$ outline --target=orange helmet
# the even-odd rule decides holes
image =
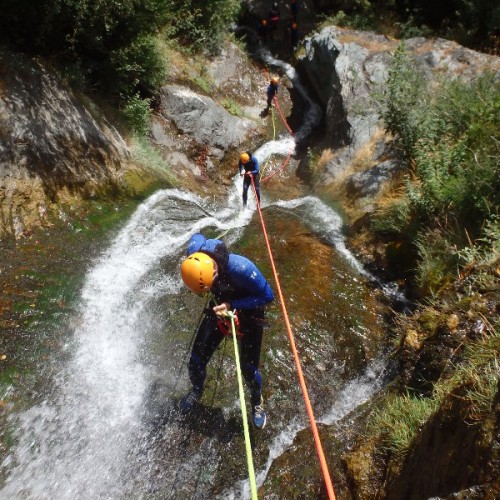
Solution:
[[[277,76],[273,76],[271,79],[271,82],[275,84],[277,84],[279,80]]]
[[[248,153],[242,153],[240,156],[240,160],[242,164],[245,164],[249,162],[250,161],[250,157]]]
[[[195,252],[186,258],[181,265],[181,274],[184,284],[192,291],[198,293],[208,291],[213,283],[215,271],[214,261],[207,255],[201,252]]]
[[[267,21],[266,19],[262,19],[261,23],[262,23],[263,26],[266,26],[267,25]]]

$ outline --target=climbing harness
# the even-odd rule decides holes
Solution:
[[[236,329],[235,322],[236,324],[236,317],[235,313],[230,311],[225,314],[230,319],[232,334],[235,357],[240,403],[241,408],[244,432],[245,444],[247,459],[247,464],[249,476],[251,495],[252,500],[257,500],[257,491],[251,444],[250,439],[248,422],[244,394],[241,368],[240,363]]]
[[[236,328],[236,334],[238,338],[241,338],[245,335],[238,329],[239,325],[239,320],[236,311],[235,311],[233,320],[231,322],[229,318],[221,318],[217,317],[217,325],[219,329],[224,336],[232,336],[232,331],[231,331],[233,321]]]

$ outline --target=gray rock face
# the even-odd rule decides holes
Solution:
[[[371,33],[361,33],[344,30],[332,26],[324,29],[305,41],[306,55],[300,63],[324,105],[326,113],[326,131],[336,152],[335,156],[327,166],[322,182],[329,183],[347,168],[359,150],[370,142],[379,122],[379,116],[370,94],[377,87],[382,87],[388,77],[388,66],[392,57],[390,52],[398,46],[395,42],[391,42],[384,36]]]
[[[45,204],[55,199],[62,188],[90,194],[94,191],[116,181],[121,162],[129,157],[127,147],[115,129],[103,120],[99,124],[84,106],[50,73],[40,65],[31,61],[15,60],[7,54],[0,52],[0,194],[1,208],[0,233],[9,232],[14,226],[23,227],[23,220],[37,213],[45,213]]]
[[[254,85],[252,81],[251,74],[247,71],[248,65],[248,61],[242,52],[236,45],[229,43],[223,49],[220,55],[208,63],[207,72],[216,88],[227,96],[231,96],[239,97],[243,94],[248,94],[252,92]]]
[[[246,138],[250,131],[257,128],[255,123],[247,119],[235,117],[227,112],[224,108],[208,97],[200,95],[184,87],[172,85],[168,85],[161,88],[161,99],[160,110],[162,115],[173,122],[179,131],[192,137],[196,142],[225,150],[240,145]]]
[[[347,180],[346,185],[347,194],[351,196],[364,197],[378,193],[384,182],[390,179],[393,172],[398,168],[396,162],[389,160],[382,162],[375,166],[367,170],[359,172],[350,176]]]
[[[21,169],[25,169],[28,175],[51,176],[52,182],[57,183],[57,176],[63,177],[66,185],[72,182],[79,184],[91,178],[102,181],[107,176],[106,167],[118,168],[122,158],[127,156],[127,149],[124,142],[114,128],[104,122],[99,124],[85,108],[58,81],[55,76],[49,73],[42,67],[35,64],[29,67],[18,65],[14,66],[0,54],[0,80],[3,86],[0,98],[0,179],[13,174]]]
[[[325,170],[320,182],[327,185],[343,174],[363,148],[377,149],[386,139],[376,136],[382,126],[375,102],[372,96],[375,92],[383,92],[392,59],[399,42],[374,33],[353,31],[331,26],[305,40],[306,55],[302,58],[300,65],[324,106],[326,117],[326,132],[335,153]],[[405,41],[407,51],[414,57],[421,72],[429,78],[434,78],[440,74],[467,79],[489,70],[497,73],[500,79],[500,58],[475,52],[448,40],[428,40],[424,38],[416,38]],[[380,188],[386,167],[372,163],[373,174],[356,174],[349,181],[350,190],[359,189],[362,196],[373,194]]]

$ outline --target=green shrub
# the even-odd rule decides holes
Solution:
[[[237,102],[232,99],[227,98],[223,99],[222,99],[221,103],[224,108],[231,114],[239,117],[243,116],[243,111],[242,109]]]
[[[410,15],[409,17],[402,22],[397,23],[399,30],[399,37],[403,39],[407,39],[415,37],[428,37],[432,35],[432,30],[427,26],[421,23],[414,15]]]
[[[469,275],[467,281],[467,290],[494,290],[498,288],[498,279],[495,274],[496,268],[499,264],[500,254],[500,216],[492,216],[485,224],[481,237],[476,240],[473,244],[456,251],[457,257],[462,267],[474,268],[475,272]]]
[[[489,334],[484,335],[482,339],[467,346],[464,352],[462,363],[450,368],[450,377],[438,380],[434,387],[432,397],[428,398],[417,397],[409,394],[398,396],[392,396],[377,410],[372,415],[368,423],[368,431],[381,437],[383,445],[401,459],[410,449],[421,428],[438,409],[445,400],[451,397],[458,397],[465,403],[466,407],[465,419],[471,423],[476,423],[482,420],[488,414],[492,412],[500,378],[500,337],[498,325],[490,325]]]
[[[415,62],[405,53],[405,45],[401,42],[396,51],[389,72],[387,83],[387,89],[384,97],[382,117],[388,130],[394,134],[397,142],[406,154],[410,156],[414,153],[414,147],[419,137],[420,121],[425,114],[421,113],[424,107],[425,89],[425,83],[416,66]]]
[[[111,92],[116,97],[123,95],[126,99],[137,91],[148,92],[158,83],[163,68],[155,48],[154,36],[167,19],[171,0],[114,0],[81,2],[74,0],[40,0],[34,3],[29,0],[7,0],[0,10],[0,39],[17,50],[50,57],[52,61],[61,66],[69,81],[74,82],[81,88],[83,83]]]
[[[181,0],[176,3],[176,8],[171,10],[171,19],[169,23],[169,30],[170,36],[179,38],[182,43],[190,45],[197,51],[212,53],[219,52],[229,27],[235,22],[241,7],[241,2],[237,0]]]
[[[486,415],[492,411],[500,380],[500,336],[498,321],[496,325],[488,325],[489,334],[484,334],[482,339],[467,345],[463,355],[463,362],[456,366],[451,377],[438,381],[434,388],[434,399],[440,402],[450,395],[458,397],[467,404],[465,418],[471,422],[481,421]]]
[[[332,25],[358,30],[367,30],[372,29],[375,24],[373,12],[368,9],[361,12],[351,12],[347,13],[343,10],[338,10],[335,15],[327,16],[320,16],[319,28]]]
[[[438,289],[458,269],[456,257],[450,257],[450,252],[463,248],[479,237],[486,222],[498,213],[500,202],[500,176],[497,171],[500,160],[500,83],[489,73],[473,81],[443,80],[431,85],[418,76],[416,63],[406,56],[403,43],[397,50],[389,75],[387,91],[382,104],[382,114],[388,130],[392,132],[412,172],[408,177],[405,202],[399,201],[378,211],[373,227],[381,234],[389,232],[395,238],[408,241],[416,248],[419,259],[414,266],[419,283],[428,291]]]
[[[128,100],[123,108],[124,115],[128,124],[132,130],[140,135],[147,135],[149,119],[151,112],[150,107],[151,99],[144,99],[139,96],[139,94],[136,94],[128,99]]]
[[[427,295],[435,293],[444,285],[452,281],[455,275],[459,260],[454,251],[454,247],[442,232],[436,229],[423,234],[416,242],[419,260],[419,264],[416,270],[416,281],[422,295]]]
[[[213,89],[213,86],[211,82],[205,76],[201,75],[197,76],[195,76],[192,81],[200,89],[207,95],[211,93]]]
[[[393,200],[387,207],[378,210],[374,217],[372,224],[374,231],[384,236],[399,236],[405,232],[411,222],[410,216],[411,212],[410,202],[408,198],[404,197]]]
[[[110,90],[120,91],[123,96],[127,97],[133,94],[139,90],[146,94],[150,94],[164,82],[166,71],[166,64],[162,55],[157,38],[149,35],[139,37],[127,45],[112,53],[110,60],[113,67],[113,72],[116,76],[115,89]]]

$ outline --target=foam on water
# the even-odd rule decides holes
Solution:
[[[255,200],[250,195],[248,209],[241,209],[242,183],[239,175],[235,175],[227,200],[218,205],[210,200],[174,189],[163,190],[154,194],[139,207],[108,249],[96,262],[86,277],[81,293],[78,315],[68,329],[67,360],[53,363],[57,369],[52,390],[45,401],[10,417],[16,444],[1,466],[7,477],[0,494],[2,498],[66,499],[85,498],[119,498],[127,491],[128,456],[130,443],[139,440],[143,432],[140,411],[150,374],[140,355],[150,319],[147,306],[156,296],[178,293],[181,285],[177,274],[167,274],[162,278],[144,282],[150,271],[159,268],[161,260],[179,261],[190,236],[207,228],[223,231],[233,229],[225,238],[229,244],[237,240],[255,212]],[[263,191],[262,204],[264,208],[271,205],[297,212],[312,229],[323,236],[362,274],[367,274],[345,246],[341,230],[342,221],[335,211],[312,196],[290,201],[269,202]],[[302,127],[295,132],[295,139],[289,136],[262,145],[255,153],[262,163],[273,154],[285,156],[294,150],[296,141],[304,139],[320,121],[322,111],[308,96],[292,67],[263,52],[265,63],[281,68],[289,77],[307,104]],[[335,421],[375,391],[376,384],[367,382],[366,392],[357,394],[364,381],[353,381],[339,396],[340,405],[336,404],[325,418],[325,422]],[[272,463],[290,444],[304,423],[295,421],[274,438],[266,465],[258,474],[258,483],[263,484]],[[248,496],[246,482],[227,494]]]

